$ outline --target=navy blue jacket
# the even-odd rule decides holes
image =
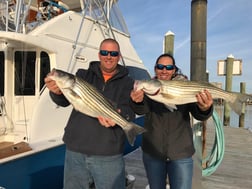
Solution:
[[[73,109],[65,129],[63,140],[69,150],[89,155],[114,155],[123,153],[124,147],[124,143],[126,139],[125,135],[123,130],[118,126],[108,128],[101,126],[97,118],[90,117]],[[88,82],[97,88],[116,108],[121,110],[121,115],[129,121],[131,121],[136,117],[129,105],[130,99],[130,92],[133,87],[133,81],[128,75],[128,70],[124,67],[119,64],[117,68],[118,72],[111,78],[106,82],[104,80],[100,68],[100,62],[96,61],[95,62],[91,62],[88,70],[80,69],[77,71],[76,75],[81,78]],[[56,104],[64,107],[70,105],[66,98],[62,95],[57,95],[50,92],[51,98]]]

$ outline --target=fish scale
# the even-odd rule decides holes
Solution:
[[[82,98],[86,100],[84,101],[89,101],[90,104],[91,102],[91,106],[88,107],[92,108],[90,109],[97,110],[101,109],[99,110],[106,109],[110,111],[98,111],[101,112],[102,116],[109,117],[109,116],[112,112],[113,115],[115,111],[116,111],[112,105],[108,103],[104,103],[104,97],[98,94],[100,93],[95,93],[95,91],[89,83],[86,82],[77,78],[76,81],[77,86],[82,86],[78,88]],[[119,122],[121,125],[125,125],[125,121],[121,120],[123,119],[118,119],[119,117],[116,115],[113,116],[117,119],[118,124]],[[96,95],[96,99],[90,98],[87,97],[91,96],[95,94]],[[86,85],[89,85],[89,87],[84,86]],[[85,85],[82,84],[85,82]],[[84,90],[84,94],[83,92]]]
[[[208,83],[200,82],[184,81],[176,82],[178,81],[165,82],[161,81],[161,82],[163,85],[162,87],[165,92],[166,88],[170,88],[171,91],[176,94],[191,95],[192,93],[196,95],[199,92],[204,90],[205,89],[209,90],[209,91],[213,97],[214,98],[218,98],[218,94],[219,96],[220,94],[224,97],[228,97],[233,94],[227,93],[227,92],[222,90],[218,90],[218,88]],[[201,84],[205,87],[200,87],[200,85]],[[169,92],[168,90],[167,92]]]
[[[90,98],[88,98],[94,94],[92,90],[91,92],[91,87],[84,87],[86,86],[81,83],[85,81],[79,81],[79,79],[76,79],[76,82],[74,90],[76,91],[76,92],[84,102],[89,102],[85,104],[88,105],[90,109],[94,111],[99,109],[100,108],[101,108],[102,101],[100,100],[98,95],[96,95],[96,99]],[[86,83],[85,83],[86,85],[88,84]]]

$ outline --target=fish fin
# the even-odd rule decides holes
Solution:
[[[175,77],[172,78],[172,80],[183,81],[188,81],[188,77],[186,75],[182,74],[176,74]]]
[[[148,97],[153,100],[164,104],[168,110],[169,109],[172,113],[174,110],[177,110],[177,108],[175,104],[171,103],[171,98],[168,98],[171,97],[171,95],[169,95],[159,94],[154,96],[150,95],[147,94]],[[169,96],[168,97],[167,99],[165,96]],[[172,98],[173,99],[174,99],[173,95]]]
[[[174,96],[169,94],[163,93],[160,94],[165,98],[172,99],[176,98]]]
[[[66,96],[68,101],[72,103],[71,104],[75,110],[81,112],[81,111],[78,107],[78,103],[81,103],[82,101],[81,97],[74,91],[72,90],[67,89],[69,88],[64,88],[60,90],[63,92],[64,96]]]
[[[174,112],[174,110],[177,110],[177,106],[174,104],[165,104],[166,108],[170,110],[172,112]]]
[[[241,115],[243,113],[245,112],[242,112],[243,110],[243,103],[247,103],[248,101],[252,99],[252,95],[237,93],[236,92],[236,97],[234,101],[228,101],[229,104],[232,109],[239,115]]]
[[[133,146],[134,146],[135,139],[138,134],[143,134],[141,133],[146,132],[146,129],[132,122],[129,122],[126,127],[123,127],[128,129],[124,129],[126,136],[130,145]]]
[[[165,104],[166,108],[170,110],[172,112],[175,110],[177,110],[177,108],[175,104],[169,103],[168,103],[164,101],[163,103]],[[163,96],[163,99],[174,99],[174,96],[172,95],[162,93],[161,95]]]
[[[241,115],[242,111],[242,103],[241,103],[238,101],[237,101],[233,103],[229,102],[228,103],[230,106],[234,111],[236,113],[239,115]]]

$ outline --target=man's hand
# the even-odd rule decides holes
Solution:
[[[116,125],[114,121],[109,118],[101,117],[103,116],[99,116],[97,117],[101,125],[105,127],[112,127]]]
[[[55,81],[48,77],[47,76],[44,80],[46,86],[49,90],[58,95],[62,94],[61,90],[60,89],[57,85]],[[49,76],[51,73],[48,74],[48,75]]]

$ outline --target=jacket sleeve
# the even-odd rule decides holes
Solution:
[[[118,107],[120,110],[120,114],[129,121],[133,121],[135,118],[135,114],[133,110],[131,109],[130,104],[130,93],[133,88],[133,80],[130,79],[125,86],[123,94],[121,94],[119,100]]]
[[[203,121],[207,120],[208,118],[212,116],[213,112],[213,105],[206,111],[201,111],[197,105],[196,103],[192,103],[188,106],[190,106],[190,111],[193,117],[198,120]]]
[[[63,94],[59,95],[55,94],[54,93],[50,91],[49,94],[53,102],[58,105],[64,107],[68,107],[66,106],[70,105],[69,101],[67,100]]]
[[[136,114],[141,115],[145,114],[149,112],[148,99],[148,97],[144,96],[144,100],[142,102],[138,103],[135,102],[130,99],[130,105],[133,110]]]

